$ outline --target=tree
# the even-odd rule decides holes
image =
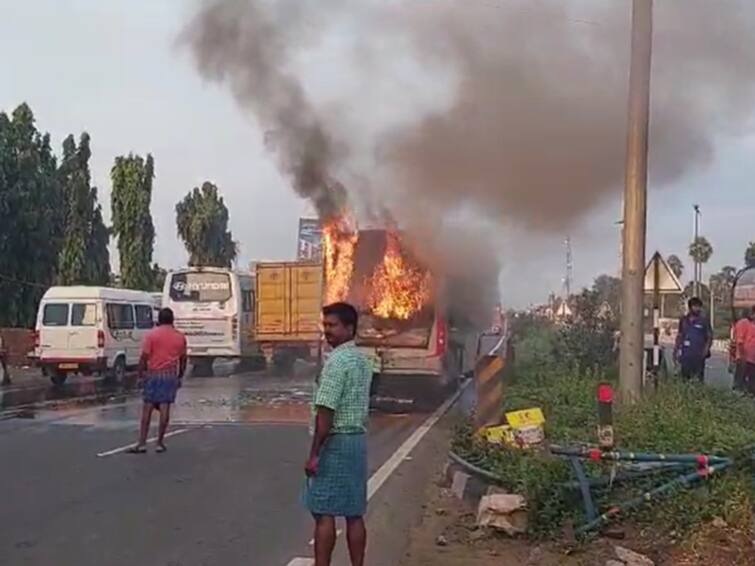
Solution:
[[[592,289],[596,294],[601,305],[606,304],[610,307],[612,317],[617,319],[621,310],[621,300],[622,284],[621,279],[608,275],[604,274],[597,277],[594,282]]]
[[[37,130],[33,113],[28,105],[20,104],[10,116],[0,111],[0,259],[0,293],[3,307],[0,311],[0,326],[33,326],[38,303],[46,288],[54,282],[63,229],[63,198],[56,174],[56,160],[51,149],[49,134],[42,134]]]
[[[707,263],[713,255],[713,247],[705,237],[698,237],[690,244],[689,251],[689,255],[696,263],[703,264]]]
[[[102,207],[98,202],[97,189],[92,187],[90,193],[90,201],[93,205],[90,227],[90,234],[87,249],[88,266],[86,274],[86,280],[94,285],[108,285],[110,278],[110,262],[109,249],[110,231],[105,225],[102,214]]]
[[[697,294],[695,284],[694,282],[689,282],[685,288],[682,297],[683,305],[683,309],[686,309],[686,304],[688,299],[695,297],[699,298],[703,303],[703,305],[709,305],[710,299],[709,287],[701,283],[700,288],[699,294]]]
[[[684,271],[684,266],[682,260],[676,255],[671,255],[667,258],[667,262],[671,270],[678,279],[681,278]]]
[[[165,281],[167,276],[167,270],[163,268],[158,264],[154,263],[152,267],[153,277],[153,291],[162,291],[164,286]]]
[[[719,272],[711,276],[710,281],[710,291],[712,295],[712,305],[713,311],[712,316],[716,329],[725,335],[728,331],[732,322],[731,302],[733,285],[737,274],[737,269],[732,266],[724,266]]]
[[[89,144],[90,140],[88,133],[82,133],[78,148],[72,135],[68,136],[63,144],[63,156],[58,172],[58,179],[63,193],[64,201],[65,232],[59,256],[58,271],[58,282],[63,285],[82,284],[107,285],[109,277],[109,253],[108,249],[109,233],[103,221],[96,188],[90,186],[91,178],[88,163],[91,153]]]
[[[749,243],[748,247],[745,253],[745,263],[746,267],[755,267],[755,241]]]
[[[148,153],[146,160],[139,155],[118,156],[111,171],[112,187],[112,209],[113,233],[118,239],[118,247],[120,259],[120,280],[123,287],[146,290],[152,289],[154,285],[152,265],[155,232],[150,210],[154,172],[154,162],[152,156]]]
[[[223,200],[219,195],[217,187],[209,182],[204,182],[201,189],[195,187],[183,200],[176,205],[176,213],[177,231],[182,240],[189,254],[189,265],[200,266],[230,267],[237,256],[237,244],[233,241],[231,233],[228,229],[229,214]]]

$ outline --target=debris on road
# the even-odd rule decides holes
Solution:
[[[482,497],[478,508],[477,521],[477,527],[489,527],[504,532],[510,536],[527,532],[528,520],[527,502],[521,495],[499,493]]]
[[[655,566],[653,561],[646,556],[621,546],[615,546],[614,550],[618,559],[620,560],[620,564],[623,564],[627,566]]]

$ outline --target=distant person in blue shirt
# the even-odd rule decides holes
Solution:
[[[713,335],[712,329],[709,320],[703,313],[703,302],[695,296],[688,301],[688,314],[680,319],[674,354],[674,358],[680,366],[682,378],[688,380],[694,378],[703,383],[704,377],[706,360],[710,357]]]

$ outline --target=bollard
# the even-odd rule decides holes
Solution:
[[[612,409],[613,405],[613,391],[611,385],[606,383],[601,383],[598,387],[597,393],[598,407],[598,426],[597,430],[598,436],[598,445],[603,450],[609,450],[613,448],[615,443],[614,434]]]

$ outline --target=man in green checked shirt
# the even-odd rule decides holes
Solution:
[[[308,478],[305,503],[315,520],[315,566],[330,566],[336,538],[335,517],[345,517],[347,525],[347,540],[352,566],[363,566],[366,546],[366,530],[363,517],[366,511],[367,499],[367,454],[365,434],[369,408],[369,394],[372,375],[372,365],[367,357],[357,350],[354,342],[359,316],[354,306],[344,303],[334,303],[323,308],[323,326],[326,340],[334,348],[324,365],[316,387],[313,404],[315,423],[311,450],[304,469]]]

